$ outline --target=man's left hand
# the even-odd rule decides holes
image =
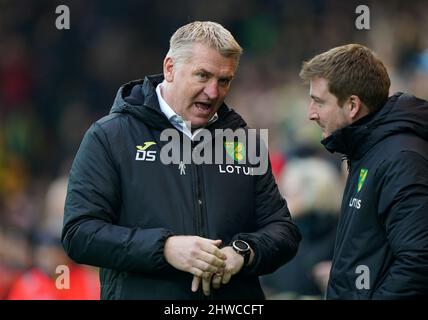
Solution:
[[[236,274],[242,269],[244,262],[244,257],[236,252],[231,246],[227,246],[220,249],[227,257],[225,261],[225,267],[218,272],[213,274],[209,277],[202,278],[202,288],[205,295],[208,296],[210,293],[211,282],[214,289],[220,288],[220,284],[228,284],[232,276]],[[201,278],[194,276],[192,283],[192,291],[197,291],[201,282]],[[251,253],[250,264],[254,255],[251,249]]]

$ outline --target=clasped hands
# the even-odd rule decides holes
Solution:
[[[199,288],[202,281],[202,292],[207,296],[210,294],[211,286],[217,290],[220,286],[228,283],[233,275],[237,273],[242,269],[244,262],[244,258],[231,247],[227,246],[220,248],[223,240],[213,240],[196,236],[171,236],[166,241],[164,249],[164,255],[168,263],[177,269],[194,275],[191,286],[191,291],[196,292]]]

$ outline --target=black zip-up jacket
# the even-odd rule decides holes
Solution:
[[[338,130],[322,141],[327,149],[345,154],[348,159],[349,174],[344,194],[327,294],[327,299],[404,299],[428,295],[428,102],[406,94],[398,93],[388,99],[387,103],[377,112],[369,115],[350,125]]]
[[[192,275],[175,269],[166,262],[163,253],[165,240],[172,235],[196,235],[212,239],[222,239],[225,245],[238,238],[247,241],[255,252],[254,262],[232,278],[231,282],[212,292],[210,299],[263,299],[264,295],[257,276],[272,272],[292,258],[296,253],[300,239],[300,233],[292,221],[285,201],[279,193],[270,169],[263,175],[249,175],[250,170],[235,164],[227,168],[214,164],[187,164],[183,167],[177,164],[164,165],[160,159],[161,147],[167,143],[160,140],[161,132],[165,129],[175,129],[160,110],[155,90],[157,84],[164,79],[160,76],[151,76],[144,79],[128,83],[119,90],[110,114],[93,124],[84,137],[71,169],[66,201],[62,242],[67,253],[76,262],[100,267],[101,299],[204,299],[203,293],[191,293]],[[223,104],[218,112],[219,119],[207,127],[212,133],[214,129],[232,129],[245,128],[246,124],[240,116]],[[188,138],[177,130],[182,140]],[[192,151],[196,144],[191,141]]]

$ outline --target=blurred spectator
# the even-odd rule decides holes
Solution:
[[[80,266],[69,260],[63,250],[59,237],[48,233],[39,233],[33,243],[35,244],[34,251],[34,266],[28,271],[16,278],[10,289],[7,299],[12,300],[99,300],[99,287],[96,273],[84,266]],[[67,277],[69,274],[69,278],[62,285],[59,277]],[[62,269],[57,270],[58,265],[59,266],[68,268],[66,272],[58,272]]]
[[[11,287],[7,299],[18,300],[30,300],[34,299],[51,300],[90,300],[99,299],[99,282],[97,270],[88,266],[79,265],[71,261],[65,253],[61,244],[60,237],[67,184],[67,176],[61,175],[50,183],[47,189],[44,201],[44,215],[40,218],[41,222],[37,226],[36,232],[32,240],[33,246],[33,267],[29,270],[16,278]],[[57,271],[57,266],[65,266],[69,272],[69,288],[62,288],[57,286],[58,278],[63,275]],[[67,163],[62,170],[66,171]]]
[[[8,229],[0,228],[0,299],[5,299],[7,296],[12,284],[19,275],[31,265],[31,251],[30,244],[22,232],[17,232],[16,229]]]
[[[287,201],[291,214],[302,233],[302,240],[297,255],[293,260],[270,275],[265,276],[261,279],[269,299],[289,299],[322,298],[328,278],[328,263],[332,259],[337,221],[343,187],[338,170],[331,164],[325,160],[313,157],[306,158],[294,158],[288,161],[281,175],[279,186]]]

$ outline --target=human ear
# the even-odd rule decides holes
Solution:
[[[350,109],[349,115],[353,120],[357,119],[358,115],[359,117],[362,110],[362,103],[361,99],[357,96],[355,95],[351,95],[348,100],[349,102],[349,111]]]
[[[171,57],[166,57],[164,60],[163,67],[163,71],[165,80],[168,82],[172,82],[174,78],[174,63]]]

